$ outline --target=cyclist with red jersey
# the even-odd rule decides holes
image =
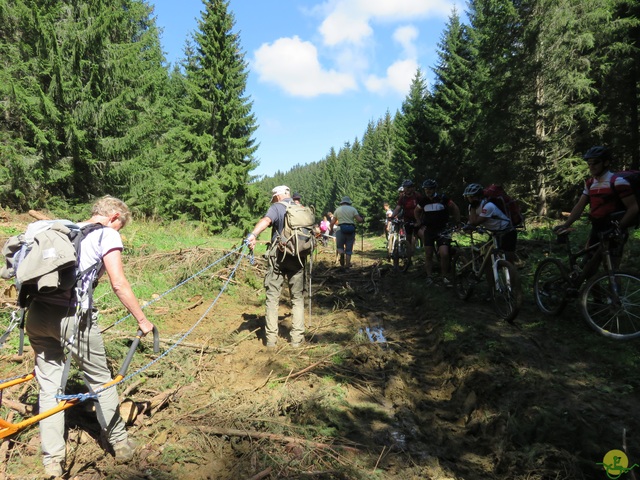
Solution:
[[[591,176],[586,182],[581,196],[571,211],[566,221],[553,230],[566,229],[580,217],[586,206],[590,205],[589,218],[592,224],[592,229],[587,245],[594,245],[600,241],[599,235],[612,230],[611,213],[626,211],[619,223],[619,231],[615,237],[610,239],[610,253],[615,268],[619,266],[625,244],[629,236],[627,228],[636,224],[639,211],[639,207],[633,189],[627,180],[610,172],[611,154],[608,148],[601,146],[594,146],[587,151],[583,157],[587,162]]]
[[[403,216],[407,238],[410,246],[409,253],[410,258],[413,254],[415,243],[415,237],[414,232],[417,232],[417,222],[415,214],[415,210],[418,204],[423,198],[421,194],[416,191],[414,183],[410,180],[405,180],[402,184],[402,188],[404,189],[392,214],[392,218],[397,218],[401,211],[403,212]]]

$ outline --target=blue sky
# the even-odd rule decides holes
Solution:
[[[249,71],[247,89],[259,127],[254,137],[259,145],[256,155],[260,165],[252,174],[269,175],[324,158],[333,146],[338,151],[346,142],[361,139],[369,121],[377,121],[389,110],[392,115],[401,107],[417,68],[421,68],[429,84],[432,78],[431,68],[437,64],[436,48],[455,3],[445,0],[231,0],[230,9],[236,20],[234,31],[238,33]],[[201,0],[148,0],[154,6],[158,26],[162,29],[161,40],[167,61],[173,63],[182,58],[185,42],[195,30],[204,6]]]

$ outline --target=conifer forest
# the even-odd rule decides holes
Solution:
[[[332,210],[343,195],[350,195],[371,229],[379,229],[383,201],[395,202],[399,183],[408,178],[419,184],[426,178],[436,178],[442,190],[459,199],[466,183],[500,183],[521,200],[528,216],[553,216],[573,203],[587,170],[581,157],[590,146],[604,144],[612,148],[615,169],[640,167],[639,99],[640,95],[640,0],[468,0],[464,14],[454,10],[440,36],[437,64],[425,67],[433,70],[435,81],[427,85],[425,71],[416,70],[410,91],[397,110],[392,106],[378,119],[362,126],[361,138],[346,139],[338,150],[328,145],[325,158],[262,178],[252,173],[258,163],[255,131],[261,127],[252,110],[251,92],[246,89],[249,71],[240,35],[235,28],[232,2],[223,0],[203,0],[202,15],[178,65],[166,64],[151,4],[141,0],[0,0],[0,206],[21,211],[33,208],[73,208],[107,192],[125,199],[139,216],[202,221],[215,233],[236,225],[244,229],[265,211],[272,186],[287,184],[320,212]]]

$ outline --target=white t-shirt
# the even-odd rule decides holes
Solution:
[[[80,270],[83,271],[100,261],[108,253],[113,250],[123,250],[123,245],[121,237],[118,231],[109,227],[105,227],[91,232],[85,237],[81,243]],[[97,276],[104,274],[104,268],[103,267]],[[85,223],[81,223],[80,226],[88,225]]]
[[[510,219],[492,202],[485,199],[481,203],[476,209],[476,213],[481,217],[488,218],[482,225],[483,227],[490,231],[501,231],[510,228],[511,224]]]

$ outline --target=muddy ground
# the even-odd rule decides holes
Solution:
[[[353,269],[345,271],[335,266],[331,247],[321,248],[313,266],[311,316],[307,320],[307,345],[295,350],[288,345],[289,309],[285,295],[281,309],[281,336],[278,348],[270,352],[263,346],[264,294],[260,281],[265,268],[261,258],[253,266],[243,259],[224,294],[216,301],[217,290],[203,290],[200,297],[183,298],[178,308],[162,300],[148,307],[161,328],[162,350],[166,351],[202,318],[192,332],[149,369],[117,387],[121,395],[136,402],[138,412],[128,430],[141,444],[129,465],[117,465],[102,447],[90,402],[67,411],[70,430],[67,478],[89,479],[432,479],[436,480],[547,479],[607,479],[602,463],[610,449],[626,450],[630,467],[640,459],[638,344],[612,342],[587,329],[575,305],[569,305],[561,318],[548,319],[537,312],[527,289],[523,309],[513,326],[497,319],[481,290],[465,303],[455,298],[451,290],[441,286],[426,286],[419,261],[405,274],[394,272],[374,238],[357,246]],[[37,428],[31,428],[0,447],[2,476],[9,479],[41,478]],[[21,360],[10,354],[3,357],[4,373],[30,370],[33,360],[29,353]],[[126,349],[128,323],[104,332],[108,345],[124,343],[114,356]],[[25,404],[35,402],[36,388],[11,388],[4,396]],[[146,338],[130,372],[156,358]],[[218,275],[216,285],[222,285],[233,272],[233,263]],[[527,285],[532,271],[526,265],[520,271]],[[620,477],[634,478],[635,468]],[[3,408],[3,418],[16,412]]]

